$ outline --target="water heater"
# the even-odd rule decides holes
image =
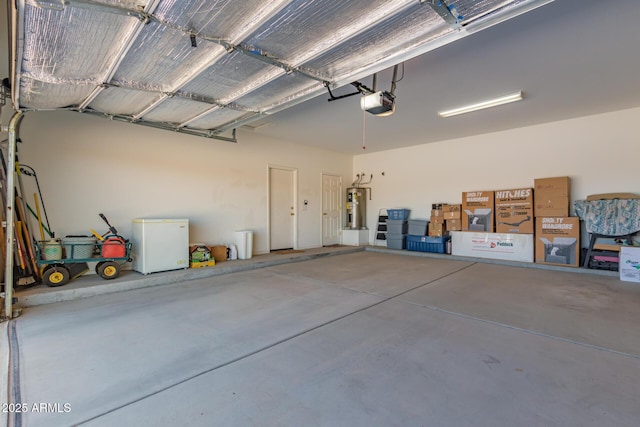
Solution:
[[[347,228],[354,229],[366,229],[366,193],[369,188],[362,188],[352,187],[347,189],[347,201],[346,205],[347,215]]]

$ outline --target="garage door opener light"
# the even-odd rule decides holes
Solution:
[[[443,118],[471,112],[505,104],[522,100],[523,96],[522,90],[508,95],[472,104],[448,110],[438,112],[438,115]]]

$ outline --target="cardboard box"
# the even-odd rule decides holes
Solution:
[[[443,215],[443,211],[440,209],[432,209],[431,212],[431,217],[442,217]]]
[[[534,213],[535,217],[568,217],[569,213],[569,198],[564,196],[556,196],[550,195],[546,196],[542,195],[540,196],[536,193],[534,193],[535,205],[535,209]]]
[[[452,241],[452,255],[496,259],[525,262],[533,262],[534,244],[533,234],[488,233],[478,232],[461,232],[455,231],[450,233]]]
[[[495,192],[495,200],[496,232],[501,233],[534,234],[533,188],[523,188],[519,189],[503,190]]]
[[[447,232],[446,227],[444,223],[440,224],[429,223],[428,235],[432,237],[442,237],[447,235]]]
[[[568,217],[569,213],[570,191],[570,177],[557,177],[553,178],[534,179],[534,204],[535,208],[534,215],[551,217],[555,216],[564,217]]]
[[[191,244],[189,247],[189,258],[190,262],[206,262],[210,260],[211,256],[211,252],[210,248],[206,245],[202,244]]]
[[[449,231],[461,231],[462,229],[462,224],[461,219],[451,219],[445,221],[446,229]]]
[[[446,204],[448,205],[443,205],[442,209],[444,214],[451,213],[457,213],[460,215],[462,210],[462,206],[459,204]],[[456,217],[460,219],[460,216]]]
[[[475,231],[494,232],[494,209],[495,195],[493,191],[485,191],[481,192],[462,192],[462,231]]]
[[[457,211],[455,212],[444,212],[443,216],[445,220],[460,219],[461,219],[461,211]]]
[[[430,223],[435,224],[444,224],[445,222],[445,220],[443,216],[431,216],[430,219]]]
[[[578,267],[580,260],[580,226],[578,217],[536,217],[535,263],[551,264]]]
[[[619,274],[620,280],[624,281],[640,283],[640,247],[627,246],[623,246],[620,251],[619,264]]]
[[[214,246],[211,246],[211,253],[213,257],[213,259],[217,262],[222,262],[227,260],[227,247],[224,245],[218,245]]]
[[[540,194],[558,196],[570,197],[570,178],[565,176],[565,177],[544,178],[534,179],[534,189],[537,196],[538,192]]]

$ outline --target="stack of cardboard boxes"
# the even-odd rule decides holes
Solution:
[[[462,212],[461,231],[476,233],[454,233],[452,243],[454,255],[482,257],[571,266],[579,266],[580,241],[580,226],[578,217],[569,217],[570,185],[569,177],[534,179],[534,188],[523,188],[493,191],[462,192]]]
[[[484,258],[492,258],[516,261],[533,262],[533,192],[531,188],[521,188],[508,190],[463,192],[462,197],[461,233],[452,233],[452,251],[454,255]]]
[[[534,185],[535,215],[536,219],[535,262],[539,263],[578,266],[580,255],[580,226],[578,217],[569,217],[570,183],[570,177],[558,177],[554,178],[534,179]]]
[[[435,237],[441,237],[446,236],[447,232],[444,216],[443,208],[443,204],[433,204],[432,206],[431,215],[428,227],[428,236]]]
[[[447,236],[449,231],[458,231],[462,229],[461,220],[461,204],[442,204],[440,203],[432,205],[431,217],[430,218],[428,230],[428,235],[432,237],[442,237]]]
[[[447,231],[459,231],[462,229],[461,214],[461,204],[448,204],[442,206],[443,215],[445,222],[445,227]]]
[[[462,204],[433,204],[428,225],[428,237],[441,238],[451,235],[451,248],[454,255],[562,265],[579,267],[580,241],[580,228],[579,217],[569,217],[570,189],[570,177],[557,177],[553,178],[534,179],[534,188],[529,187],[495,191],[462,192]],[[411,231],[409,235],[421,236],[427,221],[419,220],[413,230],[419,225],[419,232]],[[432,242],[423,238],[416,242],[420,244],[443,244],[445,241]],[[441,247],[437,245],[435,252],[445,252]],[[404,227],[398,233],[406,233]],[[416,250],[424,250],[419,245]]]

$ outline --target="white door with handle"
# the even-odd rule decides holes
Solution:
[[[296,212],[294,202],[294,171],[285,169],[273,168],[269,168],[270,220],[270,250],[291,249],[295,247],[294,241],[295,217]]]
[[[322,179],[322,242],[323,246],[329,246],[341,243],[340,242],[341,217],[342,213],[342,177],[337,175],[323,174]]]

